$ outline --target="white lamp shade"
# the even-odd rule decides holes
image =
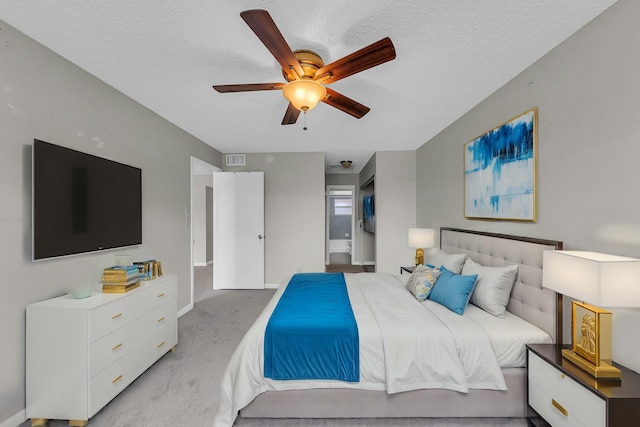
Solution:
[[[640,259],[612,255],[595,252],[577,251],[545,251],[543,255],[543,287],[551,289],[557,292],[585,302],[591,304],[604,307],[640,307]]]
[[[434,229],[414,228],[410,228],[408,232],[408,246],[415,248],[430,248],[434,246]]]

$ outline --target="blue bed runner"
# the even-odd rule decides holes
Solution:
[[[350,302],[343,273],[301,273],[293,276],[275,308],[266,327],[264,346],[264,377],[277,380],[316,379],[339,380],[350,382],[358,382],[360,378],[359,361],[359,339],[357,325]]]

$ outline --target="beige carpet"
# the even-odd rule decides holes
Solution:
[[[175,352],[166,354],[90,420],[89,427],[170,427],[211,426],[217,407],[220,381],[227,363],[238,342],[273,295],[274,290],[227,290],[223,291],[212,291],[208,297],[196,303],[195,308],[178,320],[179,331],[178,344]],[[456,427],[463,426],[495,426],[526,427],[525,419],[342,419],[289,420],[241,419],[235,424],[244,427],[292,427],[323,426],[366,427],[394,426],[403,427],[426,426]],[[48,423],[50,427],[68,426],[68,422],[55,420]],[[20,427],[31,426],[29,420]]]

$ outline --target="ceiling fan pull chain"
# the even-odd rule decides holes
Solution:
[[[307,111],[305,111],[307,110],[303,111],[304,115],[304,123],[303,130],[305,131],[307,130],[306,121],[306,117]]]

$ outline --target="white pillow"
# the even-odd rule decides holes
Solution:
[[[462,269],[462,275],[478,274],[477,281],[473,292],[471,296],[470,302],[491,314],[498,317],[503,317],[509,300],[510,295],[517,273],[518,266],[514,265],[499,267],[493,267],[483,266],[474,262],[473,260],[467,259]]]
[[[449,254],[439,249],[425,260],[425,264],[432,265],[437,268],[443,266],[455,274],[460,274],[466,259],[468,255],[464,254]]]

